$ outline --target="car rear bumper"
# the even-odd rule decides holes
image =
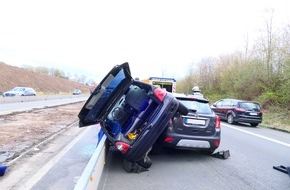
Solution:
[[[258,118],[244,117],[239,116],[239,117],[234,118],[235,123],[236,122],[249,123],[257,123],[258,124],[262,122],[262,118]]]
[[[220,141],[220,131],[219,131],[213,136],[195,136],[173,133],[167,133],[162,135],[159,139],[159,144],[163,147],[181,149],[215,149],[219,147]],[[167,140],[168,138],[166,137],[172,138],[172,142]]]

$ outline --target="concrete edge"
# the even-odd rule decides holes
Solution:
[[[78,181],[74,189],[75,190],[94,189],[94,190],[97,189],[103,170],[105,162],[105,142],[107,137],[104,134],[98,145],[95,151],[85,169]]]

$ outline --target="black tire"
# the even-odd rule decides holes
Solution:
[[[185,106],[180,102],[179,101],[179,105],[177,111],[178,112],[183,115],[187,115],[189,111],[187,107]]]
[[[152,160],[147,156],[145,158],[137,162],[137,164],[138,164],[144,168],[148,169],[149,168],[150,168],[152,164]]]
[[[234,124],[234,118],[232,114],[228,114],[227,118],[227,122],[230,124]]]
[[[251,123],[249,124],[253,127],[257,127],[258,125],[258,123]]]

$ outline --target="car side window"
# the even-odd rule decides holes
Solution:
[[[237,102],[232,100],[231,102],[230,100],[229,107],[233,108],[237,106]]]
[[[220,108],[223,107],[223,102],[225,101],[222,100],[218,102],[217,101],[216,107]]]
[[[226,108],[231,107],[231,101],[227,100],[224,100],[223,103],[223,107]]]

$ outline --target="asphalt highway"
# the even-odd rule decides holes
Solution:
[[[192,151],[170,150],[165,150],[159,155],[151,155],[153,163],[149,171],[138,173],[127,173],[122,167],[122,159],[120,153],[112,149],[106,163],[105,170],[102,182],[99,187],[100,190],[137,190],[159,189],[174,190],[178,189],[189,190],[211,190],[215,189],[220,190],[234,190],[232,189],[245,190],[290,189],[290,177],[286,174],[273,169],[273,166],[290,166],[290,134],[260,127],[251,127],[247,125],[230,125],[222,122],[222,138],[221,145],[218,150],[230,150],[230,157],[227,159],[221,159]]]
[[[0,102],[0,115],[9,114],[14,112],[18,112],[25,111],[37,108],[42,108],[56,106],[61,105],[78,102],[84,101],[88,99],[87,95],[76,96],[70,95],[72,96],[62,96],[59,95],[55,96],[48,96],[18,97],[4,97],[6,98],[1,97]]]
[[[286,174],[273,169],[273,166],[290,166],[290,134],[283,132],[261,127],[251,127],[248,125],[232,125],[222,122],[222,136],[221,144],[218,150],[230,150],[230,157],[227,159],[221,159],[203,154],[193,151],[169,150],[165,150],[159,155],[150,155],[153,163],[149,170],[141,173],[127,173],[122,167],[122,158],[120,153],[114,149],[110,149],[108,154],[100,184],[98,189],[103,190],[137,190],[159,189],[174,190],[178,189],[191,190],[193,189],[198,190],[214,189],[221,190],[233,189],[244,190],[255,190],[290,189],[290,177]],[[97,131],[95,126],[86,129],[81,132],[75,131],[69,138],[61,147],[60,151],[47,151],[56,153],[45,164],[41,165],[35,175],[31,175],[20,189],[72,189],[94,150],[97,142]],[[33,100],[24,104],[23,102],[7,103],[0,103],[0,114],[5,112],[14,111],[20,111],[15,108],[29,108],[29,104],[33,104]],[[36,103],[33,107],[37,105],[46,106],[47,100],[34,101]],[[83,101],[88,97],[75,97],[74,101]],[[53,102],[47,103],[51,106],[55,100],[50,100]],[[65,103],[64,98],[60,102]]]

